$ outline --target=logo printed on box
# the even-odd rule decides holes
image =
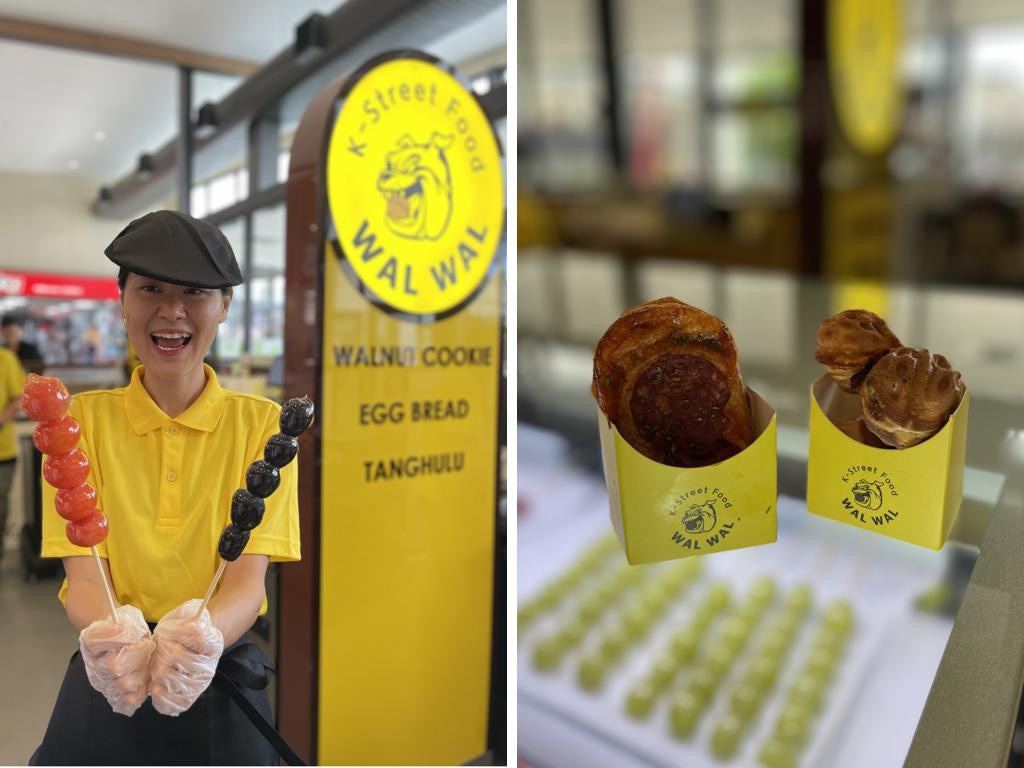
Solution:
[[[849,493],[842,499],[842,505],[850,516],[862,523],[871,523],[878,528],[898,518],[900,512],[892,506],[894,498],[899,496],[896,484],[886,471],[879,472],[876,466],[855,465],[848,468],[841,478],[844,483],[850,485]]]
[[[731,532],[735,524],[731,522],[718,525],[717,504],[719,510],[731,509],[732,505],[726,493],[716,487],[709,492],[708,486],[689,490],[676,497],[668,514],[680,517],[680,529],[672,533],[671,540],[685,549],[701,550],[705,549],[711,550],[720,544]]]

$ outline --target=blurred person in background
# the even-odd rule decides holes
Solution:
[[[25,371],[31,373],[41,374],[45,366],[42,354],[37,345],[23,340],[23,322],[17,315],[6,314],[0,322],[4,345],[16,355]]]
[[[9,495],[13,482],[18,452],[14,424],[14,418],[20,406],[20,401],[25,375],[19,360],[10,349],[0,348],[0,560],[3,554],[9,503]],[[6,337],[7,327],[5,317],[3,329]]]

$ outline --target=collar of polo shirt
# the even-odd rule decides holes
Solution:
[[[209,432],[215,428],[223,413],[225,398],[223,391],[212,368],[204,363],[206,383],[202,392],[196,401],[192,403],[184,413],[173,419],[159,408],[143,385],[141,376],[144,371],[144,365],[135,368],[126,391],[125,408],[129,422],[136,433],[140,435],[162,427],[173,421],[177,423],[200,431]]]

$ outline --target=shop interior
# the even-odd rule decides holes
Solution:
[[[998,546],[1010,533],[1001,526],[1021,513],[1020,481],[1024,446],[1024,243],[1021,234],[1023,180],[1016,144],[1022,128],[1024,14],[1014,2],[923,0],[862,4],[858,21],[843,2],[720,0],[577,0],[556,4],[519,2],[518,351],[518,746],[521,759],[534,766],[797,765],[801,766],[1002,765],[1020,762],[1017,681],[992,696],[964,682],[977,673],[990,685],[1020,668],[1021,616],[994,607],[1017,589]],[[626,308],[668,295],[720,317],[734,336],[744,382],[776,409],[778,438],[778,540],[775,544],[629,567],[611,526],[599,438],[600,416],[591,393],[595,345]],[[808,513],[806,501],[811,385],[826,372],[815,360],[816,333],[824,318],[853,307],[878,313],[904,344],[944,354],[962,375],[971,396],[962,503],[950,540],[937,552]],[[701,602],[721,600],[724,614],[763,599],[782,615],[809,588],[813,607],[778,661],[782,674],[751,700],[744,676],[773,641],[770,629],[749,630],[732,658],[717,659],[712,642],[687,655],[685,638]],[[852,630],[808,705],[791,707],[803,664],[816,664],[812,629],[849,609]],[[989,738],[964,735],[983,721]],[[723,667],[707,682],[700,667]],[[706,687],[694,710],[692,686]],[[729,631],[724,617],[709,632]]]

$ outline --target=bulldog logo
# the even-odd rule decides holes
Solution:
[[[881,507],[883,502],[882,489],[882,483],[877,480],[872,481],[862,478],[852,486],[851,491],[855,503],[866,509],[872,510],[876,510]]]
[[[436,240],[443,235],[451,218],[452,200],[451,177],[445,151],[453,142],[452,135],[435,132],[426,143],[417,143],[408,133],[397,140],[397,148],[386,155],[386,166],[378,178],[377,187],[386,200],[387,207],[385,221],[393,233],[406,238],[418,240]]]
[[[716,525],[717,517],[714,508],[715,499],[710,499],[702,504],[693,504],[682,514],[682,523],[688,533],[695,534],[713,531]]]

